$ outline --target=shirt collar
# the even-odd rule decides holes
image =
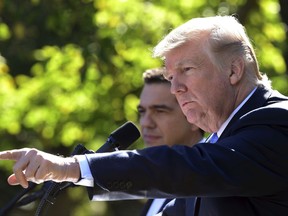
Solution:
[[[231,114],[227,119],[221,126],[220,128],[217,132],[217,136],[220,137],[223,132],[231,120],[234,116],[241,108],[253,94],[256,91],[257,87],[255,87],[249,94],[237,107]]]

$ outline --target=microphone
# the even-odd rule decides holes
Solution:
[[[113,151],[124,150],[126,149],[140,137],[140,133],[138,129],[135,125],[135,124],[130,121],[128,121],[112,132],[109,136],[105,143],[95,152],[91,150],[86,149],[82,144],[78,144],[74,149],[71,155],[71,156],[78,155],[88,154],[97,153],[111,152]]]
[[[110,152],[114,151],[127,149],[128,147],[140,137],[140,133],[136,126],[132,123],[133,122],[128,121],[117,129],[111,133],[104,145],[103,145],[95,152],[97,153]]]

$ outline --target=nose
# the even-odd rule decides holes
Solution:
[[[185,91],[186,89],[186,88],[183,82],[181,82],[177,76],[173,76],[173,79],[169,82],[171,82],[170,92],[175,95]]]
[[[141,114],[140,119],[139,121],[141,128],[152,128],[156,126],[154,125],[156,125],[154,120],[153,119],[152,115],[148,112],[147,111],[142,115]]]

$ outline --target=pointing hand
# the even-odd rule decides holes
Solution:
[[[75,159],[71,157],[65,158],[47,153],[36,149],[26,148],[19,149],[4,151],[0,152],[0,160],[12,160],[16,161],[13,168],[13,174],[8,177],[8,183],[11,185],[16,185],[20,184],[22,187],[27,188],[28,186],[28,180],[38,184],[47,181],[51,180],[57,182],[67,181],[76,182],[79,180],[80,174],[80,168],[78,163]]]

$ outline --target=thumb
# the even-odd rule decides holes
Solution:
[[[8,184],[13,186],[15,185],[19,185],[20,183],[17,179],[15,175],[16,174],[13,174],[9,176],[7,180]],[[23,183],[20,185],[24,188],[27,188],[28,187],[28,183],[27,181]]]
[[[7,182],[11,185],[18,185],[19,183],[15,175],[13,174],[9,176],[7,180]]]

